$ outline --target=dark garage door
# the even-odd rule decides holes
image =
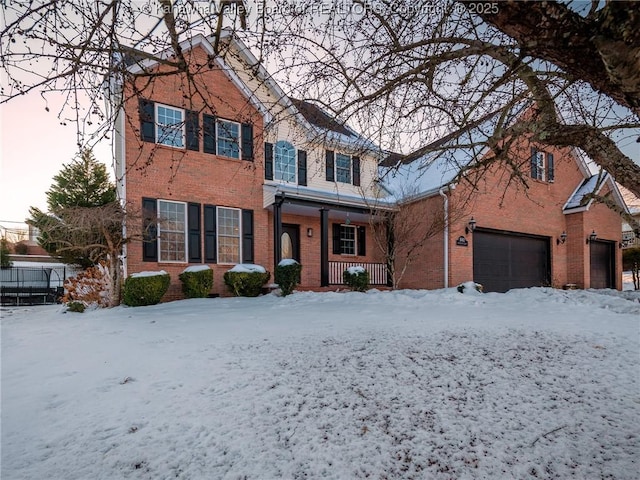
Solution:
[[[590,284],[591,288],[615,288],[614,281],[614,246],[613,242],[594,241],[590,243],[590,276],[591,280]]]
[[[550,285],[550,278],[549,238],[544,237],[536,237],[503,232],[476,231],[473,234],[473,259],[474,281],[483,285],[486,292],[506,292],[508,289]]]

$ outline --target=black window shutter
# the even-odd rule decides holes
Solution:
[[[212,205],[204,205],[204,254],[205,263],[216,263],[217,254],[216,239],[216,207]]]
[[[535,179],[539,178],[538,177],[537,156],[537,151],[535,147],[531,147],[531,177]]]
[[[187,149],[190,150],[199,151],[199,119],[198,112],[189,110],[185,110],[185,122],[186,144]]]
[[[334,169],[334,152],[327,149],[326,154],[326,180],[329,181],[333,181],[335,180]]]
[[[155,142],[155,115],[154,102],[141,98],[139,100],[140,130],[141,139],[146,142]]]
[[[550,154],[547,154],[547,163],[548,169],[547,174],[547,178],[549,182],[553,182],[554,181],[555,173],[554,168],[555,170],[554,163],[554,157],[552,153],[548,153]]]
[[[333,232],[332,230],[333,238],[333,254],[341,254],[341,240],[340,242],[341,236],[341,225],[336,223],[335,222],[332,226]]]
[[[188,261],[191,263],[201,262],[202,257],[201,252],[201,206],[197,203],[188,203]]]
[[[242,210],[242,263],[254,263],[254,245],[253,222],[253,210]]]
[[[353,185],[356,186],[360,186],[360,158],[358,157],[354,157],[352,158],[353,180]]]
[[[213,115],[203,114],[203,150],[205,153],[216,154],[216,130],[215,132],[216,119]]]
[[[265,179],[269,180],[273,180],[274,160],[273,156],[274,152],[273,145],[274,144],[266,142],[264,147],[265,161]]]
[[[157,203],[156,199],[150,198],[142,198],[143,222],[143,261],[158,261],[157,231]]]
[[[303,150],[298,150],[298,184],[303,186],[307,186],[307,152]]]
[[[253,149],[253,128],[252,124],[244,123],[241,126],[241,140],[242,156],[242,160],[252,161],[254,160]]]
[[[366,256],[366,230],[365,226],[359,226],[357,227],[358,239],[358,253],[356,253],[360,256]]]

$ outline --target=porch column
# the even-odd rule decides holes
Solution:
[[[328,253],[329,243],[328,239],[329,231],[329,227],[328,214],[329,210],[325,208],[320,208],[320,224],[321,244],[320,248],[321,278],[321,287],[329,286],[329,258]]]
[[[277,198],[273,206],[274,230],[273,228],[274,236],[274,273],[275,269],[281,260],[281,256],[282,252],[281,250],[282,228],[281,208],[285,198]]]

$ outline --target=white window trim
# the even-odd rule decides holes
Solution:
[[[297,154],[298,151],[292,143],[288,141],[284,140],[277,140],[273,145],[273,174],[274,180],[291,184],[297,184],[298,175]],[[286,180],[281,178],[277,178],[277,144],[280,142],[286,142],[293,147],[293,161],[294,171],[292,180]]]
[[[242,124],[238,122],[219,117],[215,119],[215,125],[216,145],[216,155],[219,156],[235,160],[241,160],[243,156],[242,147]],[[225,122],[235,124],[238,126],[238,157],[232,157],[222,154],[219,149],[220,145],[219,128],[219,122]]]
[[[154,105],[155,140],[156,144],[171,148],[182,149],[186,149],[186,113],[184,109],[156,102]],[[182,112],[181,133],[182,142],[182,146],[171,145],[160,141],[160,125],[165,126],[165,124],[160,124],[158,121],[158,110],[159,106],[165,108]]]
[[[358,248],[358,237],[357,239],[358,232],[357,227],[356,225],[346,224],[341,224],[340,227],[347,227],[352,229],[353,231],[354,236],[353,241],[353,252],[355,253],[343,253],[342,250],[342,240],[343,242],[342,236],[342,234],[340,238],[341,246],[341,251],[340,255],[345,256],[351,257],[355,257],[357,256]]]
[[[334,163],[335,177],[335,181],[341,183],[351,185],[353,184],[353,155],[344,154],[339,152],[334,152]],[[338,164],[338,155],[346,157],[349,159],[349,181],[345,182],[339,179],[338,172],[339,171]]]
[[[537,176],[535,179],[539,181],[545,182],[547,176],[546,172],[547,164],[547,153],[543,151],[536,151],[536,166]]]
[[[242,209],[238,208],[221,206],[216,206],[216,257],[219,265],[234,265],[241,264],[243,256],[242,245],[243,234],[242,227]],[[238,262],[222,262],[220,259],[220,237],[219,218],[218,214],[220,209],[231,210],[238,212],[239,228],[238,238],[239,242],[238,255]]]
[[[188,227],[187,223],[188,221],[187,214],[188,216],[187,205],[185,202],[174,201],[170,200],[158,199],[157,204],[158,233],[157,238],[157,251],[158,263],[168,263],[181,264],[188,263],[189,254],[188,249]],[[185,255],[184,260],[164,260],[161,258],[162,254],[161,242],[162,238],[162,221],[160,205],[161,202],[166,203],[181,204],[184,208],[184,249]]]

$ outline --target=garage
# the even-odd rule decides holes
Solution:
[[[473,263],[474,281],[484,285],[484,292],[505,292],[510,289],[550,285],[550,243],[549,238],[501,231],[486,231],[477,229],[473,235]]]
[[[615,251],[613,242],[599,241],[592,241],[590,244],[590,288],[615,288],[614,279],[615,264],[614,259],[614,255]]]

